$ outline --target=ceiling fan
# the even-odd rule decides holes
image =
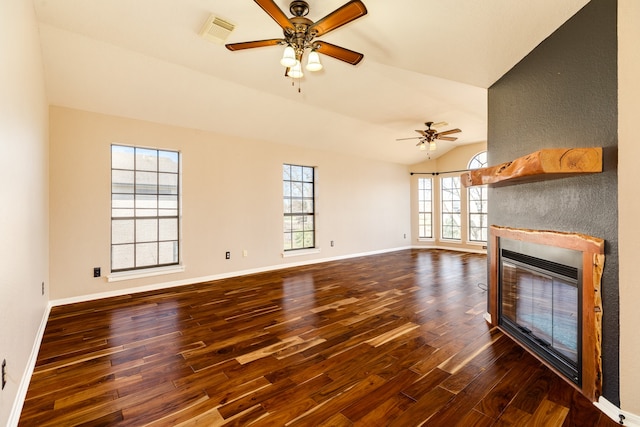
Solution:
[[[421,150],[425,150],[428,143],[429,150],[433,152],[436,148],[435,140],[440,140],[453,141],[457,140],[457,137],[446,136],[448,135],[461,132],[458,128],[440,132],[439,132],[434,128],[438,126],[447,126],[445,122],[434,123],[429,121],[424,123],[428,128],[425,130],[415,130],[422,136],[418,137],[403,138],[397,139],[397,141],[413,139],[419,139],[420,141],[416,144]]]
[[[359,0],[352,0],[319,20],[314,22],[305,17],[309,11],[309,4],[305,1],[295,0],[290,3],[289,9],[293,16],[289,19],[273,0],[254,0],[283,30],[284,38],[280,38],[225,44],[227,48],[232,51],[277,45],[286,45],[281,64],[286,67],[285,75],[295,78],[303,77],[301,63],[305,50],[309,50],[307,69],[311,71],[316,71],[322,69],[318,53],[321,53],[353,65],[357,64],[364,58],[363,54],[319,40],[315,40],[315,37],[321,36],[367,14],[367,10],[364,4]]]

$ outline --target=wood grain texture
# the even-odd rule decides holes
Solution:
[[[461,174],[461,182],[464,187],[483,185],[500,186],[523,182],[528,182],[586,173],[597,173],[602,172],[602,147],[591,147],[589,148],[556,148],[540,150],[506,163],[495,166],[476,169]]]
[[[520,425],[617,426],[580,394],[498,330],[485,323],[483,316],[488,294],[478,284],[486,280],[486,256],[438,250],[407,250],[288,269],[52,308],[20,420],[20,426],[260,426],[516,426]]]

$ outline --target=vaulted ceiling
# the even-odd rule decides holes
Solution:
[[[276,46],[232,52],[199,36],[203,24],[211,13],[236,25],[226,42],[238,42],[282,37],[282,29],[252,0],[33,0],[40,27],[47,92],[50,104],[210,131],[250,139],[255,143],[272,142],[316,148],[410,165],[426,160],[426,154],[415,147],[416,140],[399,141],[395,139],[419,136],[414,129],[425,129],[424,121],[449,123],[440,129],[461,128],[456,143],[439,142],[432,159],[459,145],[486,141],[487,115],[487,88],[589,1],[587,0],[531,0],[526,2],[509,0],[364,0],[368,14],[323,36],[322,40],[363,53],[365,58],[356,67],[322,55],[324,70],[307,74],[299,83],[286,78],[279,62],[283,48]],[[316,21],[341,6],[346,0],[309,0],[311,20]],[[289,0],[276,0],[277,5],[289,16]]]

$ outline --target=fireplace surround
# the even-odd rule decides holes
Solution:
[[[604,265],[604,240],[582,234],[551,231],[519,229],[495,226],[490,226],[490,279],[488,309],[488,321],[520,344],[528,351],[593,401],[597,400],[601,393],[602,376],[601,359],[601,330],[602,308],[600,293],[600,282]]]

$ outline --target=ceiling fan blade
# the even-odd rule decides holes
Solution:
[[[322,41],[315,41],[314,46],[316,51],[323,54],[351,64],[356,65],[363,59],[364,55],[360,53]]]
[[[448,131],[439,132],[438,135],[442,135],[442,136],[450,134],[457,133],[461,132],[461,130],[456,128],[457,129],[446,130]]]
[[[264,40],[244,42],[227,44],[225,45],[228,50],[234,51],[246,49],[262,47],[269,46],[278,45],[286,41],[283,39],[267,39],[269,40]]]
[[[457,140],[459,138],[455,137],[439,136],[435,137],[440,140],[453,141]]]
[[[285,14],[276,4],[273,0],[253,0],[275,21],[284,29],[294,30],[293,26]]]
[[[429,136],[428,135],[425,131],[421,130],[414,130],[418,133],[425,137]]]
[[[367,14],[367,10],[364,4],[359,0],[352,0],[316,22],[309,27],[310,32],[316,31],[316,36],[321,36],[354,20]]]
[[[407,140],[414,139],[423,139],[420,137],[411,137],[407,138],[401,138],[395,140],[397,141]]]

